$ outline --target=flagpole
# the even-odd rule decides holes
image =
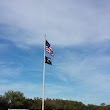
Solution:
[[[42,110],[44,110],[44,105],[45,93],[45,45],[46,39],[46,35],[45,33],[44,40],[44,60],[43,73],[43,79],[42,92]]]

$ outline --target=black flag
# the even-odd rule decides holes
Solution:
[[[45,56],[45,63],[52,65],[51,59],[50,58]]]

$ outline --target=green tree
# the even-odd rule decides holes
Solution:
[[[9,105],[9,108],[19,108],[23,107],[23,104],[25,100],[24,94],[20,92],[16,91],[17,92],[11,91],[7,91],[9,92],[5,92],[4,96],[3,96],[6,101]]]
[[[0,99],[0,110],[7,110],[8,108],[8,104],[3,96],[1,94]]]
[[[88,104],[87,106],[88,110],[99,110],[98,107],[98,106],[92,104]]]
[[[106,104],[105,103],[101,103],[100,106],[105,106]]]

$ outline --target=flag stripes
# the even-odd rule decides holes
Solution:
[[[47,47],[45,48],[48,53],[52,56],[54,56],[53,51],[51,47],[47,48],[49,47]]]

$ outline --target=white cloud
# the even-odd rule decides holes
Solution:
[[[25,44],[32,45],[36,45],[36,42],[41,45],[43,42],[43,36],[46,32],[48,38],[53,44],[64,45],[72,45],[85,43],[94,42],[99,42],[101,41],[110,39],[109,35],[110,35],[109,29],[110,27],[109,22],[110,16],[109,11],[109,7],[106,2],[102,3],[105,4],[101,7],[98,6],[99,2],[86,1],[86,0],[82,2],[82,1],[55,1],[56,0],[48,1],[42,1],[44,2],[38,1],[28,1],[30,0],[24,1],[20,1],[14,0],[16,1],[11,0],[13,1],[7,2],[1,1],[1,3],[0,7],[2,11],[0,12],[1,14],[0,23],[8,24],[14,27],[14,28],[17,27],[25,30],[31,33],[30,36],[20,37],[16,38],[18,42],[19,41]],[[11,39],[9,40],[13,40],[14,35]],[[107,8],[102,8],[105,7]]]

